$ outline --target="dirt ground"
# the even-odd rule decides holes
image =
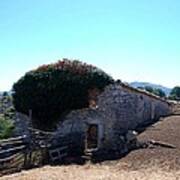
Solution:
[[[161,170],[156,167],[148,169],[140,169],[135,171],[126,169],[126,170],[121,169],[118,165],[118,164],[114,166],[102,165],[87,165],[87,164],[83,166],[78,166],[76,165],[72,166],[52,167],[48,166],[38,169],[31,170],[8,176],[1,178],[4,180],[176,180],[180,179],[180,171],[171,171],[169,172]]]
[[[174,149],[159,147],[158,146],[150,149],[141,149],[133,151],[123,158],[119,160],[110,161],[106,161],[98,164],[88,164],[81,166],[76,165],[64,166],[57,166],[55,167],[47,166],[40,168],[22,172],[0,178],[0,179],[5,180],[69,180],[108,180],[159,180],[180,180],[180,116],[171,116],[163,119],[149,128],[138,136],[138,139],[142,141],[152,140],[160,141],[172,144],[177,147]]]
[[[169,170],[176,170],[174,171],[180,170],[180,116],[173,116],[163,119],[157,123],[148,128],[148,129],[138,136],[139,141],[145,141],[152,140],[164,142],[176,146],[176,148],[174,149],[159,147],[157,146],[151,149],[141,149],[133,151],[126,156],[126,157],[121,159],[121,162],[126,163],[128,164],[130,169],[135,170],[141,168],[147,168],[156,166],[162,169]]]

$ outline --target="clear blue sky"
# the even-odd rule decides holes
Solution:
[[[81,0],[71,1],[69,0],[0,0],[0,91],[5,90],[9,90],[14,82],[18,80],[25,72],[42,64],[53,62],[64,57],[78,59],[99,66],[114,77],[127,81],[132,81],[137,80],[158,83],[171,87],[180,84],[180,0]]]

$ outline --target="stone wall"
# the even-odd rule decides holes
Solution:
[[[99,139],[98,150],[104,152],[114,151],[119,152],[123,151],[127,148],[125,147],[126,135],[129,130],[133,130],[141,125],[150,123],[162,116],[166,116],[170,114],[170,107],[168,103],[164,100],[157,97],[134,89],[120,83],[118,84],[110,85],[99,95],[96,102],[97,106],[95,109],[85,109],[74,111],[67,115],[63,122],[59,124],[52,141],[54,145],[58,145],[60,137],[66,136],[72,134],[71,138],[73,143],[84,148],[85,144],[85,140],[88,124],[97,124],[99,128],[99,134],[98,141]]]
[[[55,132],[51,142],[52,142],[52,146],[56,146],[61,145],[61,142],[59,140],[63,137],[69,136],[68,137],[69,139],[68,140],[72,142],[75,145],[73,146],[78,146],[84,148],[85,148],[85,140],[86,132],[88,124],[94,123],[97,124],[104,126],[104,122],[103,118],[100,113],[96,110],[90,109],[84,109],[82,110],[73,111],[68,115],[67,115],[63,122],[59,123],[57,131]],[[101,132],[105,132],[107,131],[103,131]]]
[[[143,93],[134,91],[125,87],[121,86],[121,84],[115,84],[117,85],[112,85],[106,88],[106,90],[99,96],[98,103],[98,107],[97,111],[103,116],[104,123],[108,124],[106,141],[110,145],[105,147],[116,149],[120,149],[122,146],[122,144],[116,142],[122,141],[122,137],[126,137],[127,132],[130,130],[135,130],[139,126],[146,124],[149,124],[156,120],[162,116],[166,116],[170,114],[170,108],[169,104],[165,101],[157,98],[158,97],[149,96]]]
[[[13,134],[13,136],[19,136],[23,135],[30,136],[30,132],[31,131],[28,129],[32,127],[32,123],[30,119],[27,115],[20,113],[16,112],[15,117],[14,115],[13,121],[15,128]]]
[[[112,85],[108,86],[104,92],[99,96],[98,103],[98,111],[100,111],[104,116],[104,118],[108,118],[109,120],[117,122],[122,129],[124,130],[131,129],[135,129],[137,126],[146,122],[150,122],[155,119],[157,119],[162,116],[165,116],[170,114],[170,107],[168,103],[167,102],[160,99],[157,99],[147,95],[140,92],[134,92],[129,89],[123,87],[119,84],[116,85]]]
[[[172,113],[174,115],[180,115],[180,102],[176,101],[170,101],[171,105]]]

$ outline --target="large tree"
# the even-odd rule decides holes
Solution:
[[[29,110],[32,110],[33,118],[33,122],[36,127],[43,129],[47,129],[51,127],[56,123],[58,119],[71,110],[83,108],[88,106],[88,92],[90,89],[97,88],[101,90],[107,85],[113,82],[113,79],[103,71],[100,69],[91,65],[77,61],[63,60],[56,63],[47,65],[40,66],[38,69],[29,72],[24,75],[18,82],[14,84],[13,89],[13,95],[14,103],[16,110],[23,113],[28,114]]]

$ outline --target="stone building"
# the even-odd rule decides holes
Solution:
[[[96,99],[95,106],[93,100],[93,105],[89,108],[73,111],[66,116],[65,119],[58,124],[58,127],[53,136],[51,142],[54,146],[58,146],[60,144],[59,139],[68,135],[72,142],[75,146],[83,151],[89,152],[97,154],[104,154],[108,159],[108,155],[113,153],[122,154],[128,151],[126,145],[130,138],[126,138],[130,135],[129,133],[141,126],[146,125],[163,116],[171,115],[171,110],[170,105],[167,101],[149,93],[144,91],[135,89],[120,82],[106,87],[104,91],[98,95],[95,99]]]

